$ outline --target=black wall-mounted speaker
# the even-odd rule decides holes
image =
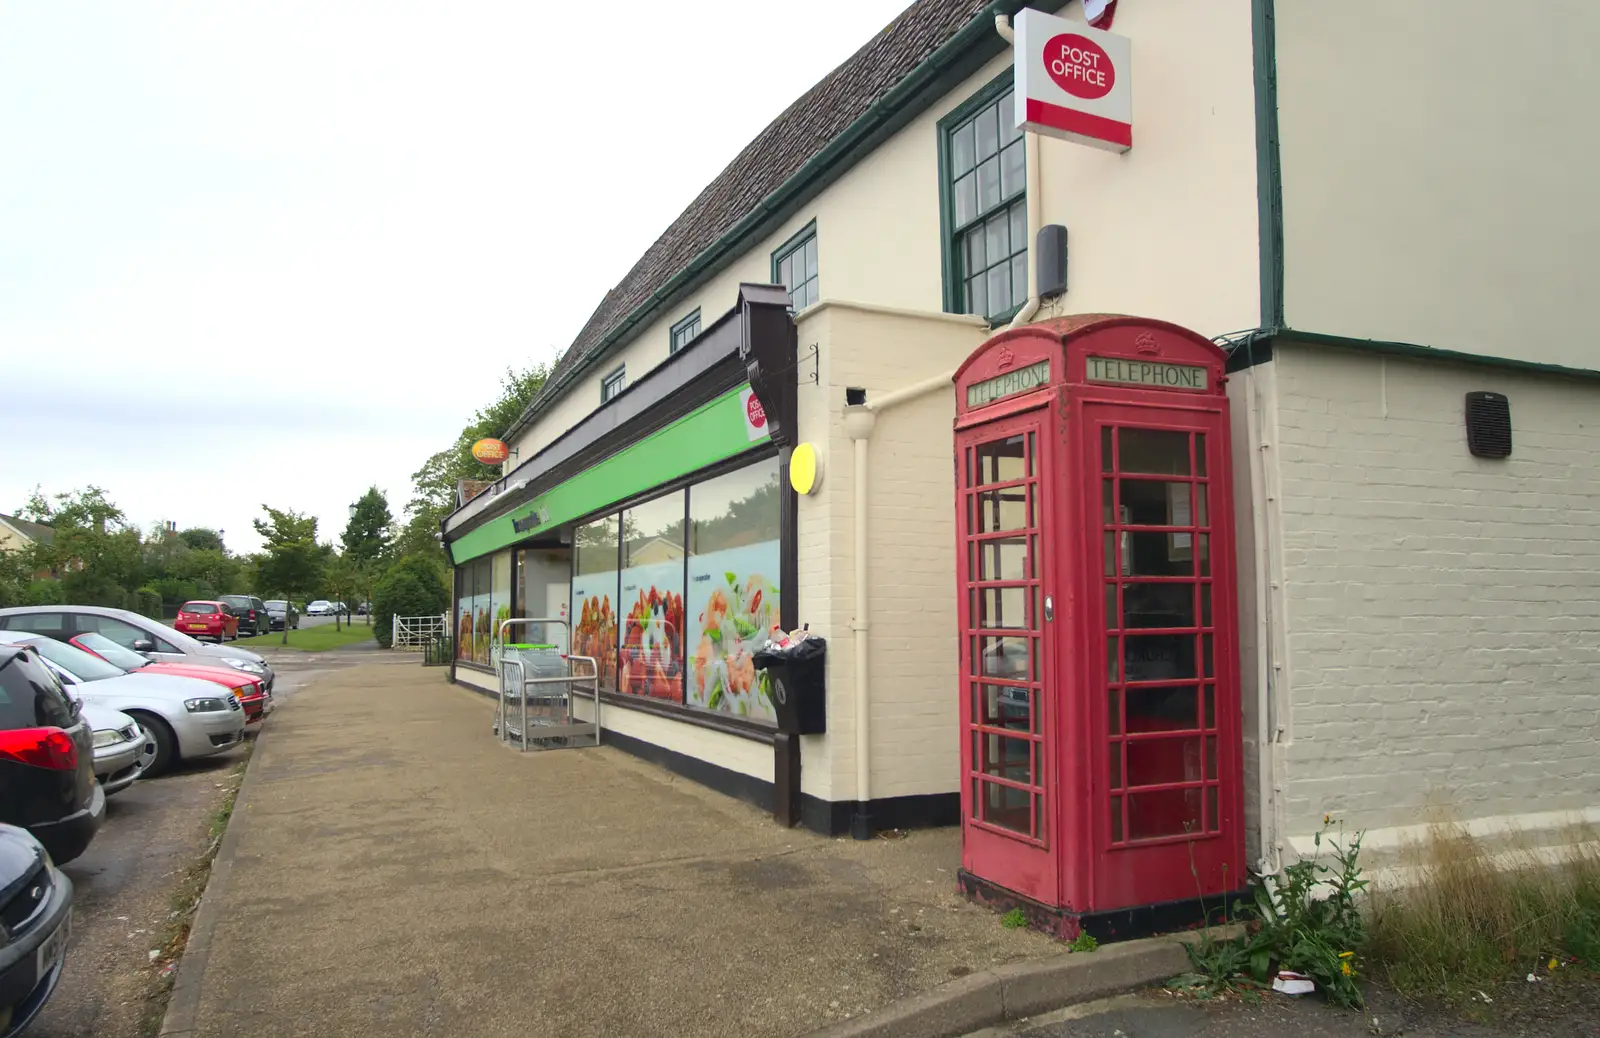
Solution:
[[[1512,454],[1512,429],[1508,398],[1501,394],[1484,391],[1476,391],[1465,394],[1465,424],[1469,451],[1473,456],[1487,458],[1506,458]]]

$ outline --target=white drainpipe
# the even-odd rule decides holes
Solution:
[[[1040,138],[1035,132],[1025,132],[1025,200],[1027,216],[1028,239],[1027,243],[1029,296],[1008,326],[1012,328],[1020,327],[1030,322],[1040,309],[1041,301],[1037,293],[1037,238],[1042,225]],[[995,15],[995,26],[997,33],[1014,47],[1015,42],[1009,16]]]
[[[851,835],[858,840],[870,839],[874,833],[870,810],[870,733],[867,532],[868,444],[877,417],[870,405],[846,405],[843,417],[844,431],[853,440],[854,462],[853,534],[854,566],[854,613],[851,625],[854,637],[854,661],[856,784],[857,811],[851,822]]]
[[[1247,434],[1252,454],[1250,478],[1255,556],[1255,575],[1257,663],[1257,721],[1258,819],[1261,855],[1256,871],[1263,876],[1275,876],[1281,868],[1278,840],[1275,793],[1276,765],[1272,692],[1274,684],[1272,611],[1275,603],[1270,593],[1272,587],[1270,534],[1267,511],[1272,499],[1266,484],[1267,469],[1273,462],[1266,456],[1271,446],[1266,441],[1259,406],[1259,392],[1255,371],[1246,372]]]

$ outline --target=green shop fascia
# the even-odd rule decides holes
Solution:
[[[787,456],[795,426],[796,334],[786,294],[779,286],[742,285],[738,304],[677,352],[458,509],[441,526],[454,569],[454,680],[485,690],[494,688],[499,622],[512,617],[564,617],[568,624],[512,628],[507,640],[558,644],[599,661],[603,700],[609,705],[646,711],[780,746],[765,676],[756,674],[750,657],[775,625],[796,627],[796,500],[787,478]],[[785,810],[775,785],[753,800],[771,799],[781,820]],[[603,363],[592,356],[572,373]],[[791,765],[777,758],[779,774]]]

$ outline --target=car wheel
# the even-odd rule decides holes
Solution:
[[[153,714],[141,711],[128,711],[155,743],[154,753],[149,754],[149,761],[140,777],[151,777],[160,775],[169,770],[178,758],[178,751],[176,737],[165,721]]]
[[[139,731],[141,737],[145,740],[142,746],[135,765],[140,777],[148,774],[157,757],[158,745],[140,723]]]

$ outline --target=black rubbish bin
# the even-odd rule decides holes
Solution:
[[[825,639],[813,635],[786,649],[764,649],[754,654],[754,666],[768,674],[770,697],[777,712],[778,729],[795,734],[823,734],[826,730]]]

